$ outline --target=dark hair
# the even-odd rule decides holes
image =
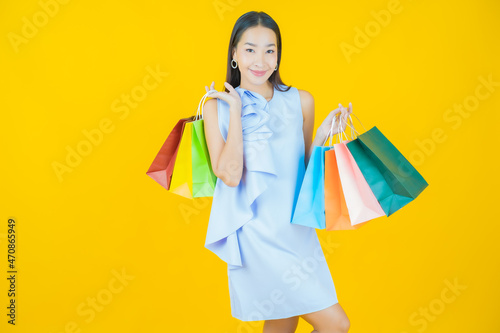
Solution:
[[[279,73],[282,47],[281,34],[278,25],[268,14],[262,11],[251,11],[244,14],[238,18],[233,28],[228,48],[227,69],[226,80],[231,86],[236,87],[240,84],[241,79],[239,69],[231,67],[232,54],[233,50],[237,45],[245,31],[250,28],[257,26],[262,26],[270,29],[275,32],[277,41],[278,57],[277,63],[278,69],[269,77],[268,81],[272,83],[273,87],[280,91],[288,91],[292,86],[285,85],[282,80]],[[286,86],[287,90],[281,90],[280,85]],[[224,91],[229,93],[229,91],[224,85]]]

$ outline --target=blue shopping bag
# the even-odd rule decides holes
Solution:
[[[290,223],[306,226],[319,229],[326,229],[325,210],[324,181],[325,164],[324,161],[325,151],[334,148],[330,146],[314,146],[306,169],[298,197],[295,207],[292,213],[292,218]]]

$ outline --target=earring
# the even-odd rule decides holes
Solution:
[[[233,58],[231,61],[231,66],[233,69],[237,68],[237,63]],[[234,67],[233,64],[233,60],[236,64]]]
[[[278,66],[277,64],[274,71],[277,71]]]

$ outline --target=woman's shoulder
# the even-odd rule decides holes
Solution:
[[[298,92],[300,97],[300,103],[302,108],[302,112],[304,117],[305,118],[312,113],[314,113],[314,98],[312,94],[308,91],[303,89],[297,89]]]
[[[300,89],[296,88],[299,94],[301,101],[308,102],[314,101],[313,95],[308,91],[303,89]]]
[[[310,103],[310,102],[314,100],[314,99],[311,93],[308,91],[304,89],[300,89],[294,86],[291,86],[281,85],[279,90],[286,92],[297,92],[300,97],[301,101],[305,101]]]
[[[204,105],[206,107],[207,105],[212,109],[217,106],[217,98],[210,98],[209,100],[208,98]]]
[[[211,98],[204,102],[204,105],[202,106],[204,115],[207,114],[211,115],[212,114],[216,114],[218,110],[218,99],[216,98]]]

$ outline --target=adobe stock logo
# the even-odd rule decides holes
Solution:
[[[225,17],[225,14],[228,13],[232,14],[236,7],[240,5],[243,1],[241,0],[216,0],[212,2],[214,9],[218,16],[221,21],[223,21]]]
[[[482,103],[491,98],[500,86],[500,81],[494,81],[492,72],[486,76],[480,75],[476,78],[479,82],[471,93],[464,97],[462,101],[453,103],[453,106],[448,108],[443,112],[442,117],[445,123],[449,124],[450,130],[443,126],[435,127],[427,137],[420,139],[415,139],[414,141],[417,147],[409,155],[409,160],[412,165],[418,166],[423,164],[429,157],[435,153],[439,145],[444,143],[448,138],[451,130],[456,131],[463,126],[464,120],[469,119],[479,109]]]
[[[450,279],[443,279],[444,286],[439,293],[439,294],[429,301],[420,306],[409,315],[408,321],[412,328],[399,333],[411,333],[413,332],[422,333],[429,329],[440,317],[444,312],[451,311],[452,304],[456,302],[462,294],[468,287],[468,286],[458,281],[458,277],[454,277],[451,282]]]
[[[85,299],[77,305],[75,311],[78,316],[78,320],[70,320],[61,324],[61,327],[57,333],[75,333],[91,331],[89,328],[91,323],[107,308],[112,307],[111,303],[117,299],[121,298],[120,294],[129,286],[130,282],[134,280],[135,276],[128,274],[125,270],[125,266],[119,270],[111,269],[112,278],[110,278],[105,286],[96,292],[91,292]]]
[[[21,20],[22,21],[21,34],[16,33],[11,31],[7,34],[7,38],[15,52],[15,53],[19,53],[21,45],[26,44],[32,39],[36,37],[41,29],[45,27],[49,23],[50,19],[54,17],[59,13],[60,5],[64,5],[68,4],[70,0],[49,0],[45,1],[41,0],[37,2],[42,9],[36,12],[32,15],[31,20],[24,15]]]
[[[358,54],[370,44],[372,40],[380,34],[383,27],[387,27],[390,23],[393,15],[401,13],[403,8],[399,0],[389,0],[387,4],[387,9],[383,9],[377,12],[373,10],[370,13],[374,19],[366,23],[363,30],[356,26],[354,27],[355,35],[353,45],[343,41],[339,45],[340,48],[348,64],[353,60],[351,58],[354,53]]]
[[[83,129],[81,132],[84,138],[78,141],[73,148],[70,144],[65,146],[66,154],[64,162],[54,161],[50,164],[59,181],[62,182],[64,173],[70,173],[81,164],[85,157],[89,156],[95,148],[101,145],[105,138],[105,134],[110,134],[115,130],[117,121],[109,117],[102,117],[95,128],[89,129]],[[157,89],[169,73],[161,71],[158,64],[155,69],[148,65],[144,68],[147,73],[138,84],[133,87],[126,93],[122,93],[112,101],[110,107],[112,112],[118,115],[119,120],[123,121],[128,118],[132,110],[137,109],[153,90]]]

